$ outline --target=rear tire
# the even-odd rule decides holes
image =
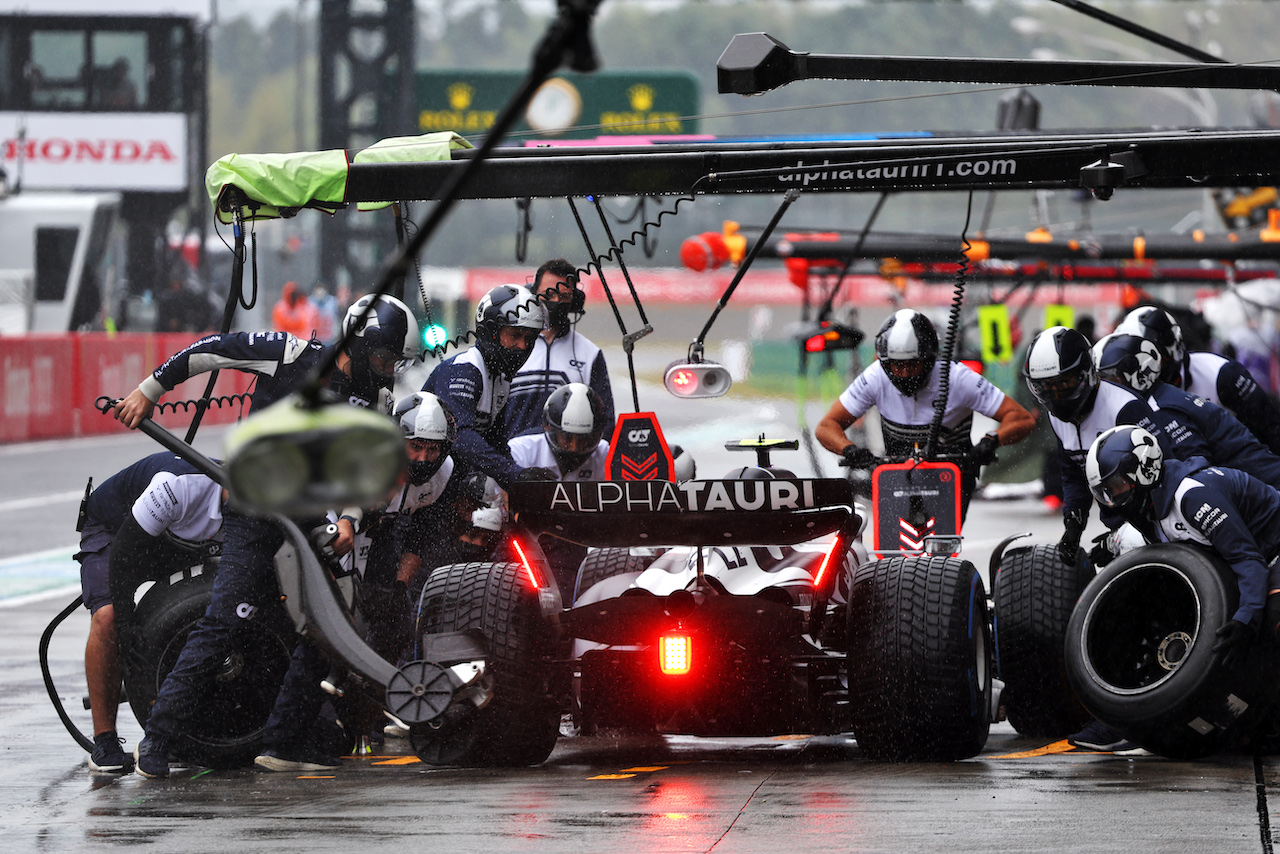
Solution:
[[[579,566],[572,602],[577,603],[579,597],[600,581],[613,577],[625,574],[642,572],[653,560],[631,555],[627,548],[605,548],[590,552]]]
[[[1149,750],[1171,758],[1192,759],[1229,747],[1253,731],[1275,703],[1274,655],[1268,639],[1256,638],[1245,658],[1230,669],[1222,667],[1220,654],[1214,652],[1216,630],[1230,619],[1238,606],[1238,589],[1232,569],[1215,554],[1191,545],[1170,543],[1139,548],[1116,559],[1087,586],[1070,620],[1065,651],[1068,675],[1078,697],[1095,717]]]
[[[1069,567],[1061,561],[1056,545],[1036,545],[1011,549],[1003,555],[993,585],[995,614],[994,629],[997,669],[1005,685],[1001,698],[1009,720],[1018,732],[1028,736],[1060,738],[1081,728],[1090,718],[1071,689],[1065,668],[1064,645],[1069,620],[1078,599],[1095,572],[1085,560]]]
[[[488,672],[494,683],[492,699],[486,705],[434,728],[425,724],[412,726],[410,736],[414,751],[423,761],[433,764],[478,767],[510,767],[540,764],[551,754],[558,737],[560,714],[548,659],[554,645],[550,627],[541,616],[537,595],[519,563],[475,563],[444,566],[433,571],[424,588],[418,616],[418,635],[478,630],[489,644]]]
[[[851,586],[848,625],[848,654],[849,688],[854,732],[860,746],[870,758],[883,761],[950,761],[975,756],[985,746],[990,724],[991,686],[991,647],[988,609],[982,579],[969,561],[940,557],[893,557],[856,568]]]
[[[172,750],[184,759],[210,767],[234,767],[248,764],[260,752],[262,734],[298,639],[291,633],[286,637],[268,625],[245,620],[236,633],[236,648],[183,734],[175,739]],[[167,584],[162,580],[145,593],[136,610],[138,644],[124,669],[125,690],[135,717],[144,727],[166,676],[175,664],[191,630],[206,611],[212,596],[213,574],[207,573]]]

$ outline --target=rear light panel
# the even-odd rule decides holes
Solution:
[[[692,639],[688,634],[680,633],[673,633],[660,636],[658,644],[659,664],[661,672],[665,675],[684,675],[690,673],[692,662]]]

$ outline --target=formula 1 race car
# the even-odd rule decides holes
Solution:
[[[519,562],[459,564],[435,569],[424,589],[418,612],[419,653],[425,660],[454,645],[482,649],[482,658],[466,660],[466,649],[437,663],[443,668],[467,666],[472,677],[433,720],[410,727],[414,751],[429,763],[470,765],[519,765],[543,762],[556,744],[565,712],[584,733],[606,728],[723,735],[853,731],[864,754],[878,760],[951,760],[974,756],[985,745],[992,712],[992,631],[983,581],[971,563],[945,555],[899,555],[869,562],[859,538],[863,525],[846,480],[798,478],[769,464],[765,452],[758,465],[735,470],[727,479],[517,483],[510,494]],[[538,552],[535,535],[541,531],[594,548],[580,568],[571,606],[561,611],[551,575]]]

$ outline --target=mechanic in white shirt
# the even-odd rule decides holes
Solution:
[[[143,458],[103,481],[85,500],[80,523],[80,549],[74,557],[81,563],[82,599],[92,614],[85,656],[85,669],[96,743],[90,757],[90,770],[97,773],[128,773],[134,764],[122,747],[116,731],[117,712],[121,699],[121,658],[118,633],[128,637],[133,620],[134,593],[140,584],[173,571],[178,565],[191,566],[202,561],[202,549],[221,531],[224,490],[186,461],[165,450]]]
[[[582,383],[568,383],[553,391],[543,408],[543,429],[542,433],[517,436],[509,441],[512,457],[518,467],[547,469],[559,481],[587,481],[607,479],[608,443],[601,439],[608,422],[603,401],[594,389]],[[539,540],[562,591],[574,589],[578,568],[587,548],[544,533]]]
[[[877,333],[875,345],[878,358],[851,383],[817,425],[813,434],[825,448],[844,457],[852,468],[869,468],[878,462],[870,451],[852,444],[845,432],[874,405],[879,412],[887,457],[904,457],[926,446],[935,412],[934,401],[939,397],[942,367],[938,362],[938,335],[931,321],[917,310],[901,309],[888,318]],[[961,459],[961,519],[965,517],[979,469],[995,460],[998,446],[1018,443],[1033,430],[1035,422],[1024,406],[959,361],[949,364],[949,389],[935,453]],[[970,437],[975,410],[997,421],[998,425],[974,446]]]

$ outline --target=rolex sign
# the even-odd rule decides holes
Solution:
[[[551,78],[539,88],[512,132],[518,138],[588,139],[598,137],[698,134],[697,115],[700,109],[700,86],[692,72],[603,71],[588,75],[565,73]],[[417,105],[420,132],[455,131],[465,136],[482,136],[493,124],[497,115],[524,79],[524,72],[432,70],[417,73]]]

